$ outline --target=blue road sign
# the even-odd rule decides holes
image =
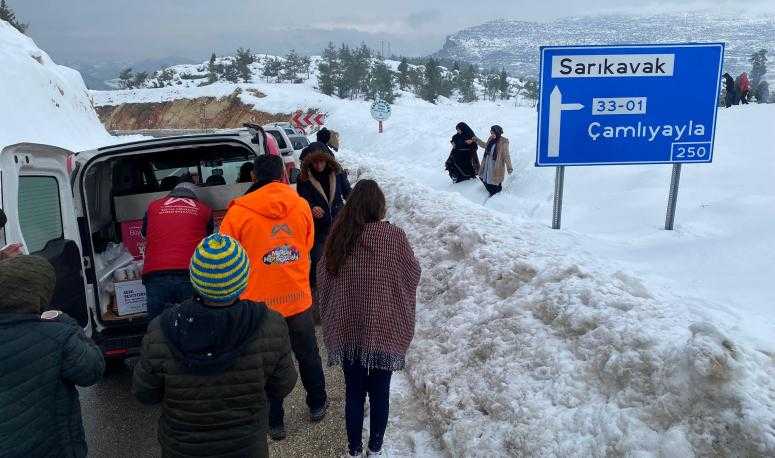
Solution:
[[[715,129],[724,47],[721,43],[706,44],[541,47],[539,115],[536,166],[666,163],[706,163],[712,161]]]

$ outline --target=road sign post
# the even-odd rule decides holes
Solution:
[[[377,99],[371,106],[370,111],[373,118],[375,120],[378,122],[379,129],[379,133],[383,133],[383,122],[388,120],[390,118],[392,111],[391,107],[389,103],[381,99]]]
[[[556,169],[553,212],[552,229],[558,230],[561,229],[562,205],[564,185],[564,176],[565,166],[558,166]]]
[[[554,46],[541,48],[539,110],[536,167],[558,167],[555,185],[555,211],[552,227],[559,228],[565,166],[706,163],[712,162],[719,91],[724,45],[720,43],[692,44],[669,45],[585,46]],[[666,228],[673,227],[680,166],[674,168]]]
[[[667,213],[666,217],[665,230],[673,231],[674,227],[676,209],[678,192],[681,172],[681,163],[673,164],[673,168],[669,193],[668,200]]]

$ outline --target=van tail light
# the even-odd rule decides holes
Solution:
[[[75,155],[70,153],[67,157],[66,161],[67,173],[70,176],[75,168]]]

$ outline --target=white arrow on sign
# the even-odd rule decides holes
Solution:
[[[559,157],[560,151],[560,139],[562,111],[576,111],[585,108],[582,104],[576,103],[562,104],[562,93],[557,85],[550,94],[548,152],[548,157]]]

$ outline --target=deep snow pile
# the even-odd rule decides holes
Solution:
[[[611,272],[606,263],[565,251],[545,225],[526,224],[504,231],[511,221],[452,194],[437,193],[411,179],[396,176],[389,161],[346,160],[359,178],[373,177],[383,184],[389,198],[391,221],[406,228],[424,268],[419,297],[417,334],[408,362],[410,375],[448,449],[461,456],[580,456],[634,455],[685,456],[730,455],[755,456],[775,454],[775,386],[772,356],[741,344],[710,323],[700,321],[673,296],[649,291],[639,280],[623,272]]]
[[[55,64],[48,55],[37,47],[34,42],[4,21],[0,20],[0,98],[0,147],[21,142],[45,143],[75,150],[86,149],[114,142],[98,119],[81,76],[77,71]]]

